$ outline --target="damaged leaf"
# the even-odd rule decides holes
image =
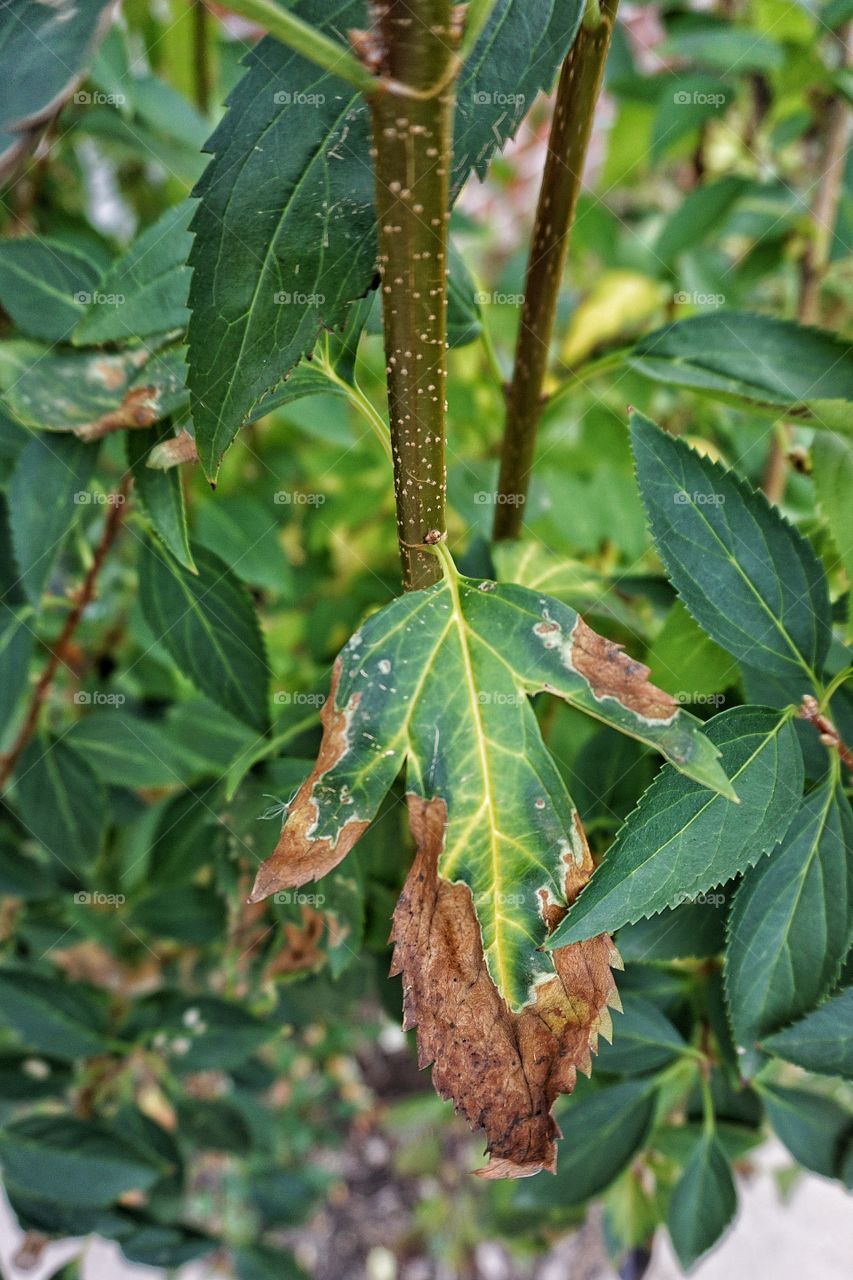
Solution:
[[[68,348],[49,349],[30,342],[16,341],[0,345],[0,386],[4,390],[2,401],[15,418],[26,426],[54,432],[74,432],[79,438],[92,441],[117,430],[148,427],[177,411],[186,403],[184,352],[179,346],[155,352],[143,346],[112,353],[78,351]]]
[[[395,968],[403,973],[408,1022],[419,1025],[422,1064],[433,1061],[436,1086],[475,1124],[485,1128],[492,1156],[489,1177],[553,1168],[556,1128],[549,1111],[556,1094],[571,1089],[577,1067],[587,1069],[598,1031],[609,1031],[607,1007],[618,1001],[609,967],[619,959],[607,937],[545,955],[541,947],[593,870],[577,811],[542,740],[529,695],[547,689],[584,711],[654,746],[690,776],[729,795],[734,793],[697,721],[647,681],[647,670],[593,631],[568,606],[525,589],[460,578],[442,547],[445,577],[431,589],[402,596],[370,619],[347,644],[336,662],[332,693],[323,711],[324,737],[315,767],[292,803],[279,844],[258,873],[252,900],[320,878],[340,862],[367,827],[404,763],[418,857],[394,916]]]

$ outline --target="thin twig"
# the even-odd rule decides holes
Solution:
[[[512,380],[507,395],[507,411],[494,523],[495,540],[517,537],[522,526],[522,508],[526,499],[535,446],[536,433],[544,402],[543,392],[558,298],[603,72],[612,33],[618,0],[606,0],[600,9],[597,0],[588,0],[584,22],[565,60],[559,82],[533,232]]]
[[[837,729],[828,717],[821,712],[817,699],[810,695],[804,695],[799,714],[802,719],[814,725],[819,734],[821,742],[828,747],[835,750],[846,767],[853,772],[853,751],[845,745]]]
[[[38,725],[42,707],[49,693],[65,651],[81,620],[86,609],[94,598],[99,574],[123,520],[132,478],[129,473],[124,477],[118,492],[114,494],[100,540],[94,551],[92,561],[79,590],[75,604],[66,619],[60,635],[50,651],[49,659],[33,691],[23,723],[10,750],[0,758],[0,791],[4,787],[12,775],[19,759]]]

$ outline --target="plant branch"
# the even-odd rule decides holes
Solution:
[[[131,481],[129,472],[124,478],[110,506],[102,534],[73,606],[66,619],[59,637],[52,647],[48,661],[34,688],[22,725],[12,746],[0,759],[0,791],[4,788],[12,775],[21,755],[38,726],[42,707],[49,693],[65,651],[79,624],[87,607],[94,599],[98,576],[117,535],[124,517]]]
[[[853,772],[853,752],[843,741],[837,729],[830,719],[821,710],[818,701],[811,695],[804,695],[799,713],[800,718],[813,725],[818,732],[821,742],[827,747],[836,751],[840,759],[851,772]]]
[[[224,8],[257,23],[287,46],[367,95],[377,90],[377,79],[350,49],[327,36],[292,13],[280,7],[272,0],[224,0]]]
[[[212,74],[210,54],[210,22],[205,0],[192,0],[193,40],[193,75],[195,104],[204,115],[209,114],[212,85]]]
[[[594,114],[615,19],[618,0],[606,0],[600,9],[597,0],[587,0],[587,10],[577,37],[564,62],[557,91],[545,165],[535,219],[513,374],[507,397],[507,407],[493,535],[497,540],[519,536],[522,522],[522,508],[527,495],[538,423],[543,407],[543,392],[558,297],[591,133]]]
[[[800,322],[807,325],[819,324],[820,317],[820,284],[830,258],[834,231],[842,195],[850,125],[850,109],[844,96],[837,90],[827,103],[823,119],[823,142],[818,163],[820,174],[811,213],[811,235],[800,263],[800,284],[797,315]],[[791,427],[783,426],[782,433],[774,435],[768,456],[762,487],[769,500],[778,504],[784,496],[789,468],[788,453],[791,437]],[[850,66],[853,25],[833,34],[840,53],[839,61],[842,67]]]
[[[405,590],[420,589],[439,580],[439,563],[425,547],[427,539],[445,532],[446,309],[447,235],[455,54],[450,0],[373,0],[372,55],[385,81],[407,86],[402,98],[396,92],[375,94],[370,100],[372,121],[383,318],[398,535]]]

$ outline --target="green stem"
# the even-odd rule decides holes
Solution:
[[[224,8],[257,23],[287,46],[367,95],[377,91],[377,80],[352,51],[270,0],[225,0]]]
[[[507,395],[507,407],[494,526],[495,540],[519,536],[532,465],[558,298],[603,72],[615,19],[618,0],[606,0],[600,9],[597,0],[588,0],[583,24],[564,62],[558,87],[528,264],[513,376]]]
[[[707,1071],[700,1070],[699,1075],[702,1094],[704,1123],[704,1131],[709,1137],[715,1133],[716,1122],[709,1077]]]
[[[388,426],[382,416],[357,383],[350,383],[340,377],[329,360],[327,352],[323,351],[314,358],[314,365],[328,380],[341,389],[351,404],[368,424],[381,445],[389,461],[392,456]]]
[[[441,570],[425,544],[445,532],[445,474],[447,235],[455,57],[450,0],[374,0],[373,48],[387,91],[371,98],[381,284],[398,536],[405,590],[422,589],[437,581]]]
[[[825,688],[819,701],[819,708],[821,712],[827,711],[832,698],[841,686],[853,677],[853,666],[848,666],[837,673]]]
[[[631,351],[631,347],[621,347],[582,364],[573,370],[569,370],[569,377],[557,387],[544,403],[543,408],[550,409],[588,379],[609,371],[624,363],[626,358]]]
[[[192,0],[193,10],[193,53],[194,93],[196,106],[205,115],[209,114],[212,86],[212,73],[210,55],[210,37],[208,15],[205,0]]]
[[[459,59],[462,63],[473,48],[486,25],[498,0],[469,0],[465,10],[464,27],[462,37],[458,52]]]

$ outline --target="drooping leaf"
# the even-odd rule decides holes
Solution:
[[[853,987],[848,987],[799,1021],[763,1039],[761,1046],[775,1055],[815,1073],[853,1078]]]
[[[313,347],[321,327],[337,328],[345,321],[348,306],[374,284],[377,256],[369,123],[366,104],[356,90],[268,37],[246,59],[248,70],[228,100],[229,110],[208,144],[214,155],[196,191],[202,200],[193,223],[190,354],[193,411],[201,460],[209,475],[215,474],[222,453],[257,402]],[[457,191],[473,168],[480,172],[495,149],[512,136],[539,88],[549,86],[577,30],[584,7],[575,0],[499,0],[459,79],[454,142],[454,187]],[[322,0],[299,0],[293,12],[328,34],[369,26],[364,0],[341,0],[331,8]]]
[[[482,331],[479,303],[477,299],[474,282],[467,268],[464,258],[451,241],[448,252],[447,321],[447,342],[450,347],[458,347],[473,342]]]
[[[813,417],[817,408],[817,426],[822,418],[818,402],[853,400],[853,347],[836,334],[772,317],[722,308],[677,321],[640,339],[630,350],[626,360],[632,369],[652,379],[685,387],[735,404],[784,409],[804,418]]]
[[[48,349],[29,342],[17,341],[0,344],[0,384],[4,391],[3,400],[15,418],[28,426],[50,432],[72,432],[90,441],[116,430],[151,426],[165,416],[178,412],[186,403],[184,349],[175,346],[156,352],[140,346],[113,354],[64,348]]]
[[[98,269],[80,250],[46,237],[7,239],[0,242],[0,303],[24,335],[50,342],[64,341],[82,314],[99,275]]]
[[[148,720],[121,709],[93,710],[74,724],[63,739],[80,754],[84,755],[102,782],[110,785],[133,788],[158,788],[191,783],[217,772],[217,764],[206,759],[205,741],[197,738],[197,751],[191,752],[175,739],[169,719],[161,721]]]
[[[812,444],[813,477],[818,500],[826,518],[852,591],[853,589],[853,505],[850,501],[850,495],[853,490],[853,442],[831,432],[818,432]],[[853,609],[848,608],[848,641],[853,639]]]
[[[663,910],[690,902],[752,866],[784,837],[799,805],[803,781],[803,763],[793,725],[768,709],[741,706],[719,714],[705,725],[709,739],[721,750],[723,763],[742,803],[734,805],[667,767],[660,772],[624,825],[589,884],[547,945],[558,946],[618,928]]]
[[[73,985],[36,973],[5,967],[0,970],[0,1022],[18,1034],[24,1048],[70,1060],[89,1057],[104,1052],[105,1045],[103,1013],[97,999],[79,983]]]
[[[539,542],[506,541],[496,544],[492,553],[498,578],[548,594],[570,605],[584,615],[611,618],[625,623],[633,629],[638,619],[631,611],[627,600],[615,585],[613,578],[596,570],[584,562],[554,555]]]
[[[176,1268],[212,1253],[220,1243],[217,1239],[206,1236],[192,1228],[180,1225],[153,1223],[142,1220],[134,1226],[132,1218],[128,1215],[132,1229],[122,1231],[119,1237],[122,1254],[129,1262],[151,1267],[164,1268]]]
[[[837,978],[853,937],[853,816],[848,802],[832,781],[816,788],[805,798],[779,849],[748,872],[735,895],[729,921],[729,939],[725,962],[726,990],[734,1036],[741,1053],[741,1071],[750,1075],[763,1061],[755,1042],[806,1013],[826,995]]]
[[[50,438],[34,435],[19,456],[10,481],[8,496],[9,523],[15,558],[20,575],[18,582],[34,608],[38,607],[63,541],[74,521],[92,497],[87,488],[95,466],[97,447],[72,437]],[[33,501],[33,494],[39,494],[39,501]]]
[[[667,1216],[667,1225],[674,1248],[685,1271],[690,1269],[718,1240],[733,1219],[737,1206],[737,1194],[730,1165],[719,1141],[714,1133],[703,1132],[688,1160],[673,1193]]]
[[[738,669],[732,658],[703,632],[680,601],[675,602],[649,651],[648,660],[654,682],[670,691],[682,704],[714,702],[712,696],[738,683]]]
[[[103,786],[85,757],[62,739],[51,741],[40,737],[32,741],[22,756],[16,770],[16,791],[20,815],[30,835],[43,845],[56,869],[83,868],[95,862],[101,849],[107,825],[107,799]]]
[[[147,430],[130,432],[126,435],[128,463],[133,473],[136,495],[144,507],[158,536],[182,566],[192,572],[196,570],[190,550],[181,477],[177,468],[164,469],[154,468],[147,465],[151,450],[161,443],[175,438],[171,428],[167,425],[161,428],[153,427]]]
[[[474,1123],[484,1126],[492,1155],[488,1176],[515,1174],[553,1165],[554,1124],[549,1112],[556,1093],[572,1088],[576,1066],[586,1066],[598,1031],[609,1027],[606,1005],[616,999],[608,966],[616,957],[607,937],[545,957],[540,946],[593,868],[576,812],[540,735],[528,695],[544,688],[677,760],[680,768],[728,791],[729,783],[697,724],[646,682],[646,670],[588,628],[572,609],[521,588],[459,578],[444,552],[445,576],[434,588],[402,597],[371,618],[344,648],[336,664],[332,693],[323,710],[325,733],[317,765],[293,801],[279,844],[259,872],[253,900],[322,877],[339,863],[368,825],[405,761],[410,814],[420,851],[394,916],[395,968],[403,972],[408,1023],[418,1025],[422,1063],[433,1061],[433,1081]],[[454,989],[468,993],[449,1019],[443,1012]],[[487,1020],[498,1025],[485,1046],[472,1047]]]
[[[656,1070],[670,1062],[687,1049],[684,1039],[670,1020],[650,1001],[636,995],[626,995],[623,1000],[623,1012],[615,1016],[613,1028],[613,1042],[599,1046],[597,1069],[606,1072],[633,1074]]]
[[[0,1156],[5,1176],[24,1194],[83,1208],[104,1208],[129,1191],[145,1191],[161,1176],[162,1168],[148,1160],[139,1147],[126,1141],[122,1134],[90,1119],[84,1121],[69,1115],[31,1116],[7,1126],[0,1134]]]
[[[128,342],[185,328],[189,315],[187,300],[191,271],[186,261],[192,242],[188,227],[193,208],[188,200],[170,209],[140,235],[100,280],[72,335],[75,345],[95,345],[111,342]]]
[[[831,634],[828,593],[821,565],[808,543],[757,493],[732,472],[694,451],[688,444],[663,432],[640,414],[634,414],[631,428],[638,480],[657,549],[686,607],[707,633],[738,659],[774,675],[798,677],[807,693],[826,654]]]
[[[712,232],[724,223],[725,217],[735,204],[750,188],[750,180],[738,175],[726,175],[689,192],[665,222],[654,245],[654,254],[670,266],[683,251],[692,249]]]
[[[32,608],[28,603],[13,554],[8,507],[5,495],[0,495],[0,724],[9,724],[24,691],[28,685],[28,670],[35,639],[32,622]]]
[[[559,1160],[555,1177],[527,1179],[514,1189],[513,1204],[521,1211],[579,1204],[603,1191],[630,1162],[646,1140],[653,1121],[657,1096],[656,1091],[649,1081],[627,1081],[595,1091],[562,1108],[559,1116],[566,1138]]]
[[[207,549],[194,548],[194,558],[198,572],[194,575],[167,560],[150,541],[142,549],[140,559],[140,594],[147,622],[156,638],[161,641],[180,669],[201,691],[240,720],[263,733],[269,725],[269,673],[262,633],[249,595],[225,563]]]
[[[112,0],[65,0],[49,5],[37,0],[16,0],[15,4],[5,4],[0,12],[0,55],[3,61],[5,79],[2,111],[0,115],[0,178],[8,175],[38,135],[41,126],[53,116],[71,94],[91,59],[112,18]]]
[[[842,1164],[848,1144],[853,1136],[853,1111],[841,1102],[806,1089],[765,1084],[760,1089],[769,1120],[776,1134],[796,1160],[806,1168],[829,1178],[842,1176]]]

